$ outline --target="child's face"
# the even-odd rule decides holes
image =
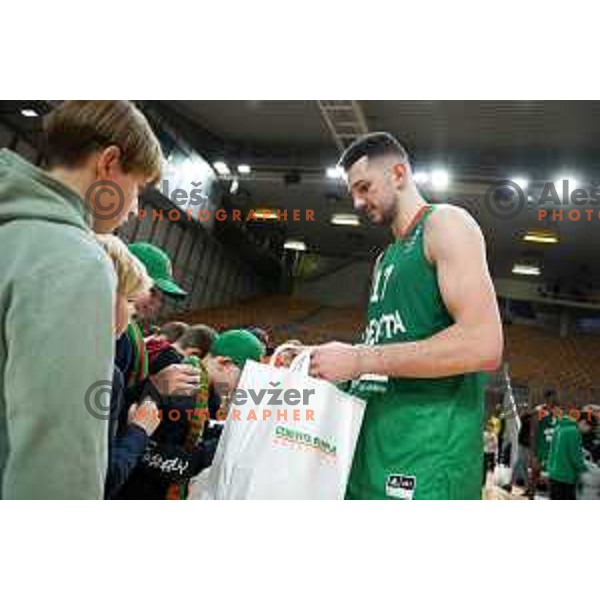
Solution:
[[[184,349],[183,352],[186,357],[191,356],[196,356],[196,357],[201,359],[203,358],[203,354],[201,349],[197,347],[191,347]],[[166,338],[162,338],[165,339],[166,341]]]
[[[226,395],[230,395],[237,386],[241,373],[240,368],[228,358],[220,356],[215,357],[210,355],[205,358],[204,363],[207,368],[209,378],[211,383],[219,393],[223,391]]]

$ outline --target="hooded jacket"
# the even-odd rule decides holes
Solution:
[[[550,447],[548,458],[548,474],[550,479],[560,482],[570,484],[575,484],[580,476],[586,469],[583,456],[582,437],[576,422],[567,417],[559,419],[555,428]]]
[[[82,198],[72,190],[12,152],[3,149],[0,153],[0,375],[0,497],[43,499],[63,498],[102,499],[107,466],[108,412],[106,399],[110,393],[113,371],[113,311],[115,276],[112,264],[96,240],[87,222]]]

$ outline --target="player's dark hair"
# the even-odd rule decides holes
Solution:
[[[387,156],[397,156],[401,162],[407,162],[409,157],[407,152],[395,137],[386,132],[373,132],[365,135],[354,142],[345,150],[340,159],[338,164],[346,171],[350,169],[354,163],[364,157],[371,159]]]

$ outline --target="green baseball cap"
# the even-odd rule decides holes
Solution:
[[[223,356],[231,359],[241,370],[247,360],[251,359],[259,362],[265,354],[265,347],[256,336],[246,330],[229,330],[217,336],[211,347],[210,354],[214,356]]]
[[[175,296],[183,297],[188,294],[176,284],[173,278],[171,262],[168,255],[161,249],[147,242],[137,242],[129,245],[128,248],[144,265],[155,286],[163,292]]]

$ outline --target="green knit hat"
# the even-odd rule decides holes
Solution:
[[[188,294],[176,284],[173,278],[171,262],[167,254],[161,249],[149,243],[143,242],[137,242],[129,245],[128,248],[144,265],[155,286],[163,292],[178,297],[183,297]]]
[[[261,358],[265,356],[265,349],[263,344],[259,341],[257,337],[245,330],[229,330],[217,336],[211,347],[210,354],[214,356],[222,356],[231,359],[241,370],[244,366],[246,360],[251,359],[260,362]]]

